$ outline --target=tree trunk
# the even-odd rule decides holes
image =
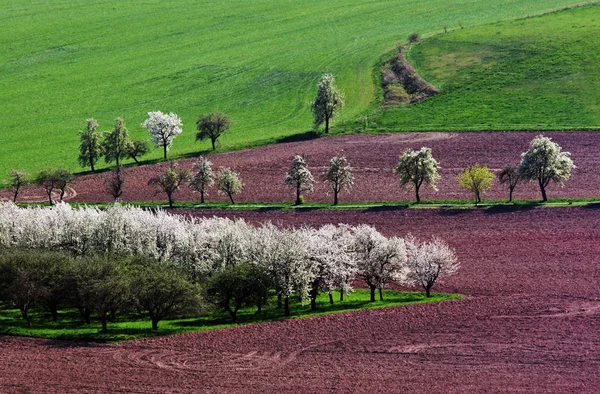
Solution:
[[[201,190],[200,193],[201,198],[200,203],[202,204],[206,203],[205,202],[204,190]]]
[[[310,299],[311,301],[311,311],[316,311],[317,307],[316,302],[316,295],[311,295]]]
[[[93,164],[93,159],[90,160],[91,171],[94,172],[95,172],[94,163]]]
[[[49,201],[49,205],[51,206],[53,205],[52,194],[52,190],[54,189],[49,189],[49,191],[47,191]]]
[[[169,192],[168,194],[168,199],[169,207],[172,208],[173,208],[173,201],[172,196]]]
[[[430,298],[431,294],[431,287],[432,287],[431,285],[427,285],[425,288],[426,292],[426,297],[429,298]]]
[[[382,288],[379,288],[379,293],[380,301],[383,301],[383,295]]]
[[[325,120],[325,133],[327,134],[329,131],[329,116],[326,115]]]
[[[257,312],[255,313],[260,314],[262,311],[263,298],[262,295],[259,295],[257,301]]]
[[[285,316],[290,316],[289,301],[289,296],[285,296],[287,297],[284,297],[284,312]]]
[[[542,198],[543,202],[545,202],[547,201],[547,197],[545,189],[545,185],[544,187],[543,182],[539,181],[540,191],[541,189]]]
[[[215,149],[215,143],[216,139],[212,138],[211,137],[212,148],[213,152]]]
[[[31,328],[32,326],[32,324],[30,318],[28,314],[28,309],[24,308],[22,308],[21,311],[23,319],[26,321],[28,327]]]
[[[376,287],[372,285],[370,285],[370,302],[375,302],[375,293]]]
[[[137,156],[132,156],[133,159],[136,164],[138,165],[140,164],[138,160],[137,161]]]
[[[228,192],[228,195],[230,199],[232,205],[236,204],[235,203],[233,198],[232,193]]]
[[[300,198],[301,194],[300,185],[299,181],[296,186],[296,198],[295,205],[301,205],[301,201]]]
[[[415,185],[416,201],[418,203],[420,202],[420,198],[419,191],[420,186],[416,185]]]
[[[334,205],[338,205],[338,193],[340,193],[336,190],[334,190]]]
[[[48,308],[50,312],[52,319],[52,321],[57,322],[58,320],[58,315],[57,306],[55,305],[49,305]]]
[[[236,323],[237,321],[237,310],[233,310],[229,309],[228,312],[229,312],[233,323]]]
[[[334,304],[333,294],[330,292],[329,295],[329,300],[330,304]]]
[[[340,289],[340,301],[344,301],[344,290],[342,289]]]
[[[63,199],[65,192],[67,186],[63,187],[65,188],[61,188],[60,198],[60,202],[64,201],[63,200]]]
[[[478,192],[475,193],[476,197],[476,205],[481,202],[480,193]]]
[[[164,154],[164,158],[166,161],[167,157],[167,146],[165,143],[163,146],[164,152],[163,150]]]
[[[18,195],[19,189],[19,188],[18,186],[15,190],[14,195],[13,202],[16,203]]]
[[[513,188],[509,189],[509,203],[512,202],[513,196],[513,189],[511,189]]]
[[[280,294],[278,294],[277,299],[277,308],[282,308],[282,295]]]
[[[107,333],[107,320],[108,320],[106,316],[104,316],[100,318],[100,319],[102,326],[101,332],[103,333]]]
[[[157,318],[153,318],[152,321],[152,330],[158,330],[158,324],[159,320]]]

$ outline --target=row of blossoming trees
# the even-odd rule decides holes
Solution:
[[[267,278],[262,283],[266,288],[276,290],[279,305],[283,304],[285,315],[290,315],[288,300],[294,294],[311,301],[312,309],[316,308],[316,298],[319,292],[328,292],[333,303],[332,291],[339,290],[342,297],[352,291],[352,284],[356,277],[362,277],[371,290],[371,301],[375,301],[376,290],[383,297],[382,289],[391,282],[424,287],[427,297],[436,281],[454,273],[459,267],[455,253],[447,244],[437,238],[423,243],[411,236],[387,238],[370,226],[327,225],[320,228],[281,229],[269,223],[255,227],[243,221],[217,218],[207,219],[189,219],[160,211],[153,213],[136,208],[116,206],[103,210],[92,208],[74,209],[66,204],[59,204],[51,208],[20,208],[10,202],[0,206],[0,247],[5,251],[15,249],[62,251],[78,258],[97,255],[126,256],[144,256],[155,261],[172,262],[197,281],[209,283],[208,299],[216,300],[216,304],[232,314],[233,320],[239,307],[252,301],[260,308],[264,300],[261,294],[250,296],[246,292],[258,288],[256,278]],[[26,319],[28,309],[35,303],[35,294],[27,284],[27,276],[16,274],[12,285],[0,284],[4,300],[21,309]],[[90,311],[95,311],[105,326],[107,313],[119,309],[119,305],[102,306],[87,305],[88,320]],[[241,286],[240,281],[246,280],[249,272],[252,286]],[[238,282],[218,277],[225,273],[239,279]],[[245,266],[243,275],[231,271]],[[112,295],[110,288],[103,290]],[[169,298],[178,299],[172,293]],[[122,291],[115,287],[114,292]]]
[[[547,137],[539,136],[532,141],[528,150],[522,154],[521,163],[517,166],[506,165],[498,175],[501,184],[505,185],[509,193],[509,201],[512,201],[513,193],[518,183],[524,181],[538,182],[543,201],[547,201],[546,188],[551,181],[559,184],[568,179],[574,166],[569,153],[562,151],[560,146]],[[229,168],[220,168],[217,174],[213,173],[211,162],[204,157],[200,157],[194,166],[193,172],[178,169],[173,165],[166,169],[164,173],[152,179],[150,183],[158,186],[167,194],[170,206],[173,206],[173,194],[186,180],[192,189],[200,194],[200,202],[204,203],[209,189],[216,183],[218,192],[228,196],[233,204],[233,196],[242,191],[243,186],[239,173],[234,172]],[[436,184],[440,177],[438,172],[440,165],[433,156],[430,148],[424,147],[419,150],[408,149],[400,156],[398,166],[393,170],[399,177],[400,185],[415,190],[416,201],[420,202],[420,192],[422,184],[437,190]],[[345,156],[338,155],[333,157],[321,179],[328,184],[332,192],[334,205],[339,203],[339,194],[343,191],[350,191],[354,183],[353,170]],[[285,175],[285,184],[294,190],[296,206],[304,202],[303,194],[314,190],[315,179],[308,166],[305,158],[298,155],[293,158],[290,169]],[[476,203],[481,202],[481,196],[489,190],[496,176],[487,166],[476,163],[466,168],[458,177],[458,183],[464,189],[474,194]]]

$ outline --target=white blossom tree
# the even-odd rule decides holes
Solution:
[[[243,188],[243,184],[240,178],[239,173],[234,172],[229,168],[220,168],[216,176],[217,189],[219,194],[226,195],[228,196],[232,204],[235,204],[233,197],[235,194],[239,194]]]
[[[522,153],[522,157],[519,169],[519,177],[524,180],[537,181],[541,192],[543,201],[547,201],[546,187],[552,181],[560,185],[570,177],[572,169],[576,168],[571,160],[569,152],[562,152],[560,146],[551,140],[551,138],[541,135],[533,139],[527,152]]]
[[[405,243],[403,239],[397,238],[386,238],[371,226],[365,225],[359,225],[353,229],[354,237],[353,251],[355,254],[355,258],[358,263],[358,271],[369,287],[371,292],[370,301],[375,302],[375,289],[379,289],[380,300],[383,300],[383,289],[391,280],[401,282],[405,281],[407,270],[406,264],[407,258]]]
[[[190,188],[194,191],[200,193],[200,203],[204,204],[205,200],[205,196],[209,194],[207,190],[214,185],[214,174],[212,170],[212,163],[207,159],[204,156],[200,156],[196,162],[193,167],[194,171],[189,183]]]
[[[436,183],[440,178],[438,173],[439,165],[437,161],[433,158],[431,148],[423,147],[417,151],[410,149],[405,150],[399,159],[399,162],[393,173],[400,175],[400,185],[404,187],[414,188],[416,196],[416,203],[420,202],[419,190],[423,183],[430,186],[433,190],[437,190]]]
[[[335,85],[335,79],[333,75],[329,74],[324,74],[321,78],[318,84],[318,89],[317,96],[312,105],[312,107],[314,118],[314,126],[316,130],[321,124],[325,123],[325,133],[329,133],[329,126],[331,121],[337,114],[344,105],[344,95]]]
[[[342,190],[349,191],[354,184],[353,168],[349,164],[345,156],[335,156],[330,161],[330,165],[323,177],[323,180],[329,184],[333,192],[334,200],[334,205],[338,205],[338,198],[339,194]]]
[[[408,280],[415,285],[422,286],[426,292],[426,297],[430,297],[431,293],[431,289],[436,282],[457,272],[460,266],[455,251],[451,248],[443,241],[435,237],[429,242],[420,242],[413,237],[408,237],[406,241],[406,246],[408,253]]]
[[[278,297],[278,307],[283,299],[284,315],[290,316],[289,297],[296,292],[302,298],[307,298],[314,275],[308,260],[308,250],[307,238],[297,231],[279,229],[271,224],[265,224],[256,234],[252,255],[252,260],[272,276],[273,281]]]
[[[157,148],[158,147],[163,147],[164,159],[167,159],[167,153],[175,137],[182,132],[182,121],[175,113],[166,114],[159,111],[149,112],[148,113],[149,118],[142,123],[142,127],[146,128],[151,136]]]
[[[314,275],[309,292],[312,310],[316,310],[316,299],[321,289],[329,294],[330,305],[334,303],[332,292],[336,289],[340,289],[342,301],[343,294],[352,291],[351,282],[357,272],[357,268],[354,256],[351,252],[351,238],[348,227],[343,225],[338,226],[326,225],[317,230],[310,228],[304,228],[303,233],[308,245],[308,259],[311,266],[310,270]]]
[[[291,169],[286,174],[284,183],[295,190],[296,198],[295,204],[299,206],[302,202],[302,192],[312,192],[314,189],[314,179],[307,165],[305,158],[297,154],[292,161]]]

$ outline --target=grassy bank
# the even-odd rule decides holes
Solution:
[[[29,329],[17,310],[0,310],[0,334],[25,336],[54,339],[78,340],[100,342],[114,342],[160,335],[164,335],[231,327],[235,325],[284,320],[283,310],[276,307],[276,301],[274,296],[259,315],[255,313],[255,308],[243,308],[238,313],[238,324],[232,324],[228,315],[218,312],[208,313],[202,316],[191,318],[160,321],[158,331],[152,331],[149,319],[135,314],[116,317],[115,322],[109,324],[109,332],[105,334],[100,332],[101,325],[94,321],[90,326],[82,323],[76,310],[66,310],[60,311],[58,323],[50,321],[47,313],[39,309],[33,310],[31,314],[33,327]],[[331,305],[327,294],[321,294],[317,301],[317,311],[311,312],[309,303],[301,303],[295,296],[290,301],[291,318],[301,318],[326,314],[356,311],[364,309],[398,306],[463,298],[459,295],[434,293],[429,299],[421,292],[401,292],[390,290],[384,290],[384,301],[369,302],[370,292],[364,289],[358,289],[354,293],[345,296],[345,300],[340,302],[338,293],[334,293],[335,303]]]
[[[440,89],[440,94],[420,103],[386,110],[373,119],[378,128],[388,131],[399,130],[569,130],[600,129],[600,97],[597,93],[600,88],[600,53],[597,49],[600,45],[600,5],[592,5],[541,16],[464,29],[436,35],[412,46],[408,58],[426,79]]]

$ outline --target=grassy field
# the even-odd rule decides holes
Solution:
[[[543,16],[493,24],[436,35],[413,46],[408,57],[425,78],[440,88],[441,94],[418,104],[386,110],[376,121],[379,127],[388,130],[506,130],[537,129],[544,130],[600,128],[600,50],[600,5],[593,5]]]
[[[77,310],[61,311],[58,322],[52,322],[43,310],[37,309],[31,312],[33,327],[29,329],[17,310],[0,310],[0,334],[27,336],[54,339],[64,339],[103,342],[113,342],[160,335],[165,335],[230,327],[233,326],[228,314],[215,312],[194,318],[161,321],[157,331],[152,331],[150,320],[139,315],[118,316],[114,323],[108,323],[108,333],[100,333],[101,325],[95,321],[89,326],[81,322]],[[421,292],[401,292],[390,290],[384,290],[384,301],[369,302],[369,290],[359,289],[353,293],[345,296],[345,301],[339,302],[339,294],[335,294],[335,303],[330,306],[327,294],[321,294],[317,300],[317,311],[311,312],[309,303],[302,304],[296,298],[292,298],[290,304],[291,318],[299,318],[326,314],[355,311],[361,309],[397,306],[462,298],[460,295],[435,293],[428,299]],[[269,305],[264,307],[261,315],[255,314],[255,308],[241,309],[238,313],[238,324],[247,324],[271,321],[284,320],[283,309],[276,309],[276,301],[272,298]]]
[[[378,99],[372,70],[380,57],[413,32],[429,34],[455,28],[518,18],[574,4],[575,0],[454,0],[393,1],[317,0],[310,2],[292,2],[285,0],[228,1],[152,0],[142,2],[63,0],[4,0],[0,17],[0,179],[8,168],[24,168],[32,172],[47,166],[65,166],[77,170],[78,131],[84,127],[86,118],[93,117],[99,120],[101,130],[109,130],[116,116],[123,115],[134,138],[147,137],[140,125],[148,111],[160,110],[177,112],[184,121],[184,132],[174,143],[172,157],[208,149],[209,143],[194,143],[194,123],[199,113],[218,110],[229,114],[235,122],[230,134],[220,140],[220,150],[232,149],[270,142],[309,130],[311,126],[310,102],[316,91],[315,83],[323,72],[334,72],[348,104],[340,116],[340,122],[352,120],[373,106]],[[397,115],[386,113],[385,124],[398,128],[405,125],[390,120],[407,117],[401,109]],[[416,123],[432,111],[413,111]],[[588,28],[572,29],[566,34],[560,33],[561,40]],[[423,57],[416,51],[411,54],[417,61]],[[477,31],[468,29],[456,38]],[[156,152],[148,158],[158,158],[161,153]],[[439,39],[451,39],[453,33]],[[439,102],[446,94],[434,99]]]

